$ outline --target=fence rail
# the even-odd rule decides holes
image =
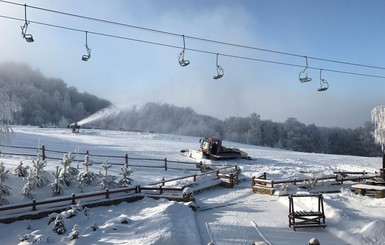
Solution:
[[[342,184],[347,181],[355,181],[360,182],[364,180],[371,179],[378,177],[377,175],[369,174],[365,172],[345,172],[343,173],[354,174],[363,174],[359,176],[354,176],[342,175],[339,173],[333,175],[329,175],[317,177],[299,178],[289,179],[273,180],[269,180],[268,181],[267,176],[265,171],[262,175],[258,176],[253,176],[252,179],[252,187],[257,186],[264,186],[269,188],[273,188],[276,186],[274,185],[283,184],[291,184],[296,185],[301,183],[310,181],[315,180],[332,180],[338,182]]]
[[[188,192],[187,195],[183,195],[185,188],[197,182],[198,178],[205,176],[210,176],[214,175],[212,179],[221,179],[225,182],[228,182],[231,188],[238,183],[238,167],[236,166],[227,166],[218,168],[214,170],[198,174],[193,174],[175,178],[167,179],[162,178],[162,180],[154,183],[143,185],[145,186],[137,185],[134,187],[125,188],[107,189],[104,191],[100,191],[84,194],[72,194],[71,196],[50,198],[50,199],[39,201],[33,200],[29,203],[13,205],[8,205],[0,206],[0,222],[12,222],[17,219],[13,216],[16,212],[19,216],[32,217],[31,211],[43,211],[48,208],[57,208],[75,204],[79,201],[88,199],[97,205],[99,203],[104,203],[112,198],[111,196],[115,194],[124,194],[114,198],[114,201],[120,201],[125,200],[130,197],[141,197],[151,195],[158,195],[158,196],[171,194],[183,200],[192,200]],[[188,182],[181,186],[168,186],[165,184],[185,179],[190,179]],[[10,211],[13,212],[12,216],[14,218],[7,217]],[[160,159],[167,164],[167,159]],[[189,162],[181,162],[184,164],[192,164]],[[154,159],[146,158],[146,160],[152,160]],[[177,161],[171,161],[174,162],[181,163]],[[202,166],[201,162],[198,166]],[[96,198],[91,200],[90,198]]]
[[[126,165],[132,167],[154,168],[159,169],[161,168],[166,170],[171,169],[175,170],[186,169],[176,166],[172,166],[171,164],[186,165],[194,166],[192,170],[202,170],[202,162],[199,163],[190,161],[182,161],[170,160],[166,158],[151,158],[129,157],[128,153],[123,156],[97,154],[93,154],[88,151],[82,153],[80,152],[65,151],[53,150],[47,149],[44,144],[40,147],[29,147],[25,146],[5,145],[0,145],[0,147],[6,148],[10,150],[6,151],[0,151],[1,155],[21,156],[30,157],[38,157],[44,160],[62,160],[64,154],[70,153],[75,156],[84,156],[88,154],[91,157],[98,158],[92,162],[98,164],[102,164],[105,159],[117,159],[124,160],[120,163],[114,162],[114,160],[108,163],[114,165],[118,165],[122,166]],[[129,160],[140,161],[148,161],[162,163],[156,166],[152,165],[131,164]],[[73,161],[82,161],[83,159],[78,158]],[[48,154],[53,153],[55,154]]]

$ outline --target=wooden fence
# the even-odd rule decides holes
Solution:
[[[0,147],[7,149],[7,150],[0,151],[1,155],[21,156],[28,157],[38,157],[42,160],[62,160],[64,154],[70,153],[74,156],[79,157],[73,161],[84,161],[84,156],[88,154],[92,160],[93,163],[97,164],[101,164],[106,160],[104,159],[109,159],[109,163],[113,165],[127,165],[131,167],[164,169],[166,172],[168,169],[177,170],[187,169],[194,170],[200,169],[199,170],[203,171],[204,167],[203,162],[184,161],[180,161],[170,160],[166,158],[149,158],[129,157],[128,153],[123,156],[110,155],[94,154],[87,151],[83,153],[79,152],[52,150],[48,149],[43,145],[37,148],[33,147],[5,145],[0,145]],[[139,162],[141,161],[148,161],[153,162],[158,164],[152,165],[132,164],[132,162]]]
[[[139,185],[132,187],[114,189],[83,194],[72,194],[71,196],[63,197],[56,197],[41,201],[32,200],[31,202],[15,205],[8,205],[0,206],[0,222],[9,223],[21,219],[31,219],[44,217],[46,215],[55,211],[64,209],[71,205],[74,205],[81,200],[86,202],[84,206],[96,206],[116,204],[125,201],[135,201],[144,197],[147,196],[158,198],[166,198],[179,201],[194,201],[193,193],[184,192],[186,187],[197,182],[198,178],[207,175],[214,175],[216,179],[222,179],[226,186],[231,188],[238,183],[238,170],[237,166],[229,166],[203,173],[190,175],[169,179],[162,179],[161,181],[149,184],[143,186]],[[189,183],[182,186],[168,186],[165,184],[184,179],[189,180]]]
[[[334,181],[340,184],[342,184],[347,181],[359,182],[377,177],[377,175],[369,174],[366,171],[360,172],[337,171],[339,172],[334,172],[335,174],[316,177],[297,178],[289,179],[268,180],[266,172],[265,172],[259,176],[252,176],[252,188],[254,192],[260,192],[266,194],[274,194],[274,186],[282,184],[290,184],[297,185],[316,180],[319,181],[325,180],[330,181]],[[358,176],[350,176],[352,175],[360,175]]]

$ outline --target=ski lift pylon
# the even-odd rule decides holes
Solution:
[[[309,76],[308,78],[308,63],[307,56],[305,56],[306,63],[306,67],[299,73],[299,79],[301,83],[310,82],[312,80]]]

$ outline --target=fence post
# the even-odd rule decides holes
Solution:
[[[165,183],[165,179],[166,178],[162,177],[162,184],[164,187]]]
[[[127,168],[128,166],[128,154],[125,154],[125,164]]]
[[[36,205],[36,200],[32,200],[32,211],[36,211],[37,210]]]
[[[252,176],[252,188],[255,184],[255,176]]]
[[[193,181],[196,182],[197,177],[196,173],[193,177]]]
[[[136,188],[135,193],[141,193],[140,185],[136,185]]]
[[[71,196],[72,198],[72,205],[75,205],[76,203],[75,195],[73,192]]]
[[[217,170],[216,173],[217,178],[219,179],[219,170]]]
[[[160,194],[163,194],[162,185],[159,186],[160,190]]]
[[[167,171],[167,167],[168,169],[167,164],[167,158],[164,159],[165,163],[165,171]]]
[[[46,158],[45,150],[45,146],[43,144],[41,148],[42,150],[42,160],[44,161]]]
[[[232,174],[231,173],[229,179],[230,177],[230,185],[232,189],[234,186],[234,175]]]
[[[106,189],[106,199],[109,199],[109,189]]]

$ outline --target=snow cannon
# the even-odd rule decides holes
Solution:
[[[68,128],[70,128],[72,133],[79,133],[80,125],[76,122],[74,122],[70,124],[69,123]]]

